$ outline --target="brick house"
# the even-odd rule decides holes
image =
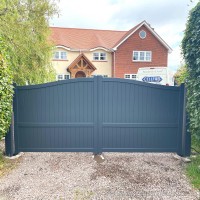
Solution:
[[[82,77],[90,77],[96,75],[101,75],[105,77],[111,77],[135,79],[139,67],[167,67],[168,54],[173,50],[169,46],[154,30],[145,20],[128,31],[99,30],[89,29],[65,28],[55,27],[51,27],[51,39],[55,45],[55,47],[52,62],[57,74],[57,80]]]

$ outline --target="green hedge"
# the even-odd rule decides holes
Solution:
[[[187,66],[188,74],[188,75],[186,83],[188,89],[188,93],[187,95],[188,99],[188,103],[187,105],[190,117],[190,128],[192,133],[199,138],[200,138],[200,1],[191,11],[189,17],[186,27],[183,40],[182,43],[182,50],[185,61]]]
[[[6,48],[3,42],[1,36],[0,39],[0,139],[5,135],[8,130],[10,123],[11,119],[12,107],[13,89],[12,82],[13,78],[12,77],[12,73],[9,64],[9,60],[8,55],[6,52]]]

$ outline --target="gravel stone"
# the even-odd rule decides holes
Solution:
[[[8,174],[0,179],[0,200],[52,200],[64,200],[87,200],[91,199],[98,200],[170,200],[199,200],[199,194],[197,190],[193,189],[187,178],[184,174],[184,162],[180,159],[175,159],[174,154],[148,153],[104,153],[105,161],[101,163],[97,163],[93,158],[92,153],[25,153],[21,158],[21,163],[13,170]]]

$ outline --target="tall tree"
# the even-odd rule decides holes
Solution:
[[[55,2],[51,0],[0,0],[0,34],[8,47],[8,52],[10,56],[10,60],[12,68],[14,78],[14,82],[20,85],[29,84],[33,84],[47,82],[55,79],[55,76],[53,68],[51,65],[52,45],[50,41],[48,40],[50,32],[49,29],[49,20],[53,15],[57,13],[57,8]]]
[[[187,23],[186,28],[182,42],[182,50],[185,61],[187,66],[188,72],[187,84],[188,92],[188,109],[190,116],[190,125],[192,133],[194,133],[199,139],[200,137],[200,1],[191,11]]]
[[[55,79],[54,71],[51,65],[52,45],[49,39],[49,19],[58,12],[54,0],[0,0],[0,138],[5,135],[9,126],[10,122],[12,109],[13,81],[20,85],[41,83],[50,81]]]

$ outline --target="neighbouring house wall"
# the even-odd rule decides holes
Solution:
[[[115,53],[115,77],[122,78],[124,78],[124,74],[136,74],[138,70],[138,68],[142,67],[161,66],[167,66],[168,52],[168,51],[154,35],[144,26],[143,26],[138,30],[123,43],[118,47],[116,52]],[[133,56],[133,50],[138,51],[152,51],[152,61],[150,62],[140,62],[138,61],[136,62],[132,60]],[[145,39],[141,39],[139,36],[139,32],[142,30],[146,31],[147,35]],[[114,65],[113,68],[114,70]]]
[[[61,48],[56,48],[55,51],[66,51],[67,53],[67,60],[52,60],[53,67],[55,68],[57,74],[70,74],[67,70],[68,66],[81,54],[79,53],[84,53],[84,54],[92,63],[96,68],[92,75],[106,75],[109,77],[113,76],[112,75],[112,68],[111,70],[112,62],[112,56],[110,52],[107,52],[103,50],[97,50],[89,52],[90,51],[84,52],[71,51]],[[107,60],[105,61],[93,61],[93,53],[96,52],[106,52],[107,58]]]

